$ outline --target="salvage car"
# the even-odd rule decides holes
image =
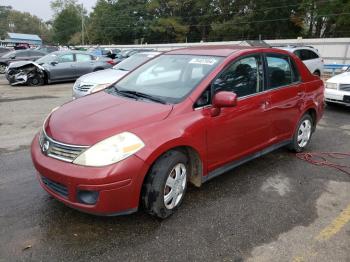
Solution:
[[[6,77],[11,85],[26,84],[32,86],[42,85],[46,83],[50,84],[54,82],[70,81],[75,80],[81,76],[88,73],[111,68],[114,64],[113,60],[105,58],[97,58],[83,51],[55,51],[33,62],[27,62],[23,61],[10,64],[6,71]]]
[[[326,103],[329,104],[335,103],[350,106],[350,67],[348,67],[344,72],[335,76],[331,78],[326,81],[325,98]]]
[[[97,92],[107,87],[118,80],[137,67],[149,60],[160,54],[160,52],[145,52],[136,54],[126,59],[112,68],[101,71],[91,73],[84,75],[77,79],[73,87],[73,99]]]
[[[6,72],[6,68],[12,63],[18,61],[34,61],[39,58],[45,56],[47,53],[37,50],[17,50],[15,51],[7,52],[0,57],[0,74],[4,74]]]
[[[169,51],[140,66],[110,87],[94,94],[73,101],[53,110],[46,119],[40,132],[34,137],[31,147],[31,154],[40,184],[50,195],[69,206],[88,213],[100,215],[110,215],[129,214],[138,210],[140,202],[146,212],[164,219],[174,213],[183,202],[188,182],[199,187],[205,182],[239,165],[284,146],[296,152],[302,152],[308,145],[324,110],[324,88],[323,81],[311,74],[301,60],[291,53],[279,49],[236,46],[203,46]]]

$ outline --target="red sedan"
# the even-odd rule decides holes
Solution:
[[[189,182],[197,186],[239,165],[283,146],[287,146],[298,153],[308,146],[317,123],[322,116],[324,105],[324,86],[320,79],[312,75],[301,61],[294,55],[286,51],[269,48],[230,46],[207,46],[174,50],[163,54],[141,66],[105,90],[66,104],[55,110],[47,117],[42,130],[33,140],[31,148],[32,159],[37,170],[40,183],[47,192],[67,205],[85,212],[101,215],[127,214],[135,212],[141,204],[148,213],[163,218],[172,214],[182,203]]]

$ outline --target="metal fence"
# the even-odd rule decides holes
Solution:
[[[309,45],[315,47],[319,51],[325,62],[325,64],[350,64],[350,38],[333,38],[311,39],[305,39],[300,38],[296,39],[287,39],[269,40],[265,40],[268,44],[273,45]],[[127,45],[104,45],[100,47],[119,48],[123,49],[126,48],[144,48],[146,47],[155,49],[160,51],[164,51],[178,48],[202,45],[217,45],[238,44],[242,41],[227,41],[223,42],[214,42],[192,43],[161,44]]]

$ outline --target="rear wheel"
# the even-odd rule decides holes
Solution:
[[[289,147],[292,151],[299,152],[301,152],[309,145],[311,138],[313,130],[313,121],[312,117],[308,114],[305,114],[301,119],[298,124],[297,130],[296,131],[293,137],[293,139]]]
[[[187,186],[188,174],[189,169],[187,156],[182,152],[175,150],[170,150],[160,157],[155,163],[148,174],[143,187],[142,200],[145,210],[150,214],[163,219],[173,214],[183,201]]]

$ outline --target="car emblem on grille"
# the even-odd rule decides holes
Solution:
[[[50,145],[50,143],[47,139],[47,142],[46,140],[42,146],[42,151],[43,153],[47,153],[47,150],[48,152]]]

